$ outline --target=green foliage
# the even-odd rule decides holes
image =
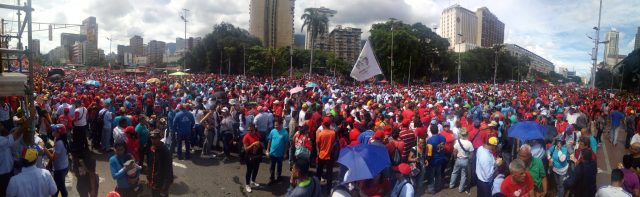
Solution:
[[[310,72],[313,70],[311,69],[315,64],[314,58],[315,40],[318,36],[324,33],[328,32],[328,18],[326,15],[319,12],[318,8],[306,8],[304,13],[301,17],[303,24],[301,30],[302,32],[307,27],[307,31],[311,31],[311,53],[309,65],[310,67]]]
[[[620,67],[618,67],[618,73],[623,73],[619,82],[623,89],[635,91],[640,91],[640,49],[637,49],[628,54],[626,58],[622,60]]]

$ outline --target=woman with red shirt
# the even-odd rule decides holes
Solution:
[[[247,167],[245,178],[246,185],[244,186],[246,191],[250,193],[252,191],[251,187],[259,187],[260,185],[255,182],[260,163],[262,159],[264,146],[260,141],[260,136],[258,132],[256,132],[255,125],[251,123],[248,126],[247,131],[242,140],[244,148],[245,153],[245,163]]]
[[[127,127],[126,127],[124,133],[125,131],[126,138],[125,143],[127,146],[127,148],[133,156],[136,163],[141,164],[142,164],[140,159],[139,142],[138,137],[133,126],[129,126]]]

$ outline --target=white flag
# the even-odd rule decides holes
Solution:
[[[375,75],[382,74],[380,67],[376,59],[372,49],[370,45],[369,40],[367,40],[350,74],[350,76],[358,81],[363,81],[375,76]]]

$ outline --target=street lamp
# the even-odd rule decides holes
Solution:
[[[461,57],[460,44],[462,43],[461,40],[459,40],[457,46],[458,44],[458,66],[457,71],[458,69],[457,76],[457,83],[460,84],[461,78]],[[459,33],[456,35],[461,39],[463,35]]]
[[[496,51],[495,54],[495,61],[494,72],[493,83],[495,86],[496,82],[497,73],[498,61],[499,51],[501,50],[504,45],[500,44],[495,44],[497,45],[494,45]]]
[[[597,27],[593,27],[593,28],[596,32],[596,37],[594,41],[595,45],[595,48],[592,59],[593,59],[592,73],[591,88],[595,88],[596,73],[597,57],[599,45],[599,35],[601,16],[602,4],[602,0],[600,0],[599,8],[598,25]]]
[[[183,13],[181,13],[180,17],[181,19],[184,23],[184,43],[183,60],[182,70],[184,71],[186,62],[185,56],[186,57],[187,42],[187,38],[186,34],[187,30],[187,21],[188,23],[187,16],[187,12],[191,11],[189,10],[184,8],[182,9]]]
[[[390,71],[391,77],[390,76],[391,81],[390,83],[392,87],[393,85],[393,73],[394,61],[393,57],[394,53],[394,21],[397,19],[393,18],[390,18],[391,24],[391,36],[392,34],[391,43],[391,52],[390,56],[391,64],[391,73]]]

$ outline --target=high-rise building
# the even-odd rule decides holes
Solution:
[[[185,49],[186,45],[185,39],[183,38],[177,37],[176,40],[176,50],[179,51]]]
[[[38,39],[33,39],[32,41],[32,45],[34,46],[29,46],[33,54],[37,56],[38,55],[40,55],[40,40]]]
[[[72,46],[72,51],[70,61],[71,59],[71,63],[78,64],[83,64],[85,63],[84,54],[85,51],[83,42],[84,43],[87,43],[84,41],[82,42],[75,42]]]
[[[124,63],[124,56],[126,51],[128,47],[124,45],[117,45],[117,54],[116,63],[119,65],[123,65]]]
[[[605,45],[604,57],[605,57],[604,61],[607,66],[613,66],[617,64],[618,62],[618,54],[619,44],[618,46],[619,40],[619,32],[614,29],[613,29],[606,33],[606,35],[605,40],[608,41]]]
[[[195,47],[202,42],[202,38],[200,37],[189,37],[186,43],[187,45],[187,50],[190,50]]]
[[[86,41],[86,35],[78,34],[65,33],[61,33],[61,46],[65,51],[65,53],[58,53],[62,55],[62,54],[66,55],[65,60],[72,63],[75,63],[73,56],[74,56],[74,45],[78,42],[82,42]]]
[[[504,38],[505,24],[498,19],[494,14],[490,12],[488,8],[484,7],[480,7],[476,12],[476,16],[478,20],[477,24],[476,45],[480,47],[492,47],[497,44],[504,44]]]
[[[82,21],[81,34],[86,36],[86,43],[83,49],[86,53],[84,60],[85,64],[89,64],[96,67],[99,60],[98,45],[98,25],[95,17],[91,16]]]
[[[174,54],[176,52],[177,48],[177,44],[175,43],[166,43],[166,49],[168,50],[169,54]]]
[[[458,45],[462,44],[469,45],[475,45],[476,41],[477,33],[477,27],[478,19],[477,14],[473,12],[456,4],[447,8],[443,10],[440,22],[440,36],[448,39],[450,44],[450,48],[454,48]],[[471,47],[463,47],[466,48],[473,48]]]
[[[638,27],[637,32],[635,36],[635,39],[634,50],[640,48],[640,27]]]
[[[326,32],[322,34],[318,34],[314,41],[315,48],[318,49],[322,49],[327,47],[328,43],[327,44],[329,31],[327,28],[327,32]],[[328,8],[322,7],[318,8],[314,8],[312,9],[316,9],[319,15],[323,15],[327,17],[328,18],[333,17],[337,12],[336,10],[332,10]],[[306,30],[305,37],[305,49],[311,49],[312,47],[312,27],[308,27]]]
[[[149,51],[148,62],[152,64],[159,64],[163,62],[163,55],[165,51],[165,46],[166,46],[165,42],[153,40],[151,41],[150,41],[148,45]]]
[[[555,70],[555,67],[553,63],[546,59],[522,47],[515,44],[503,44],[506,46],[503,48],[514,56],[519,57],[527,57],[531,60],[529,66],[528,64],[529,69],[532,69],[542,73],[547,74],[550,72]]]
[[[359,28],[343,27],[339,25],[328,35],[328,50],[326,51],[332,52],[339,58],[350,64],[354,64],[358,57],[361,49],[360,41],[362,32]]]
[[[273,47],[278,48],[291,46],[293,43],[293,34],[294,30],[293,26],[294,20],[294,16],[295,0],[250,0],[250,33],[260,39],[265,47]]]
[[[129,46],[131,51],[130,52],[135,56],[143,56],[144,54],[143,42],[143,38],[137,34],[130,39],[130,43]]]

